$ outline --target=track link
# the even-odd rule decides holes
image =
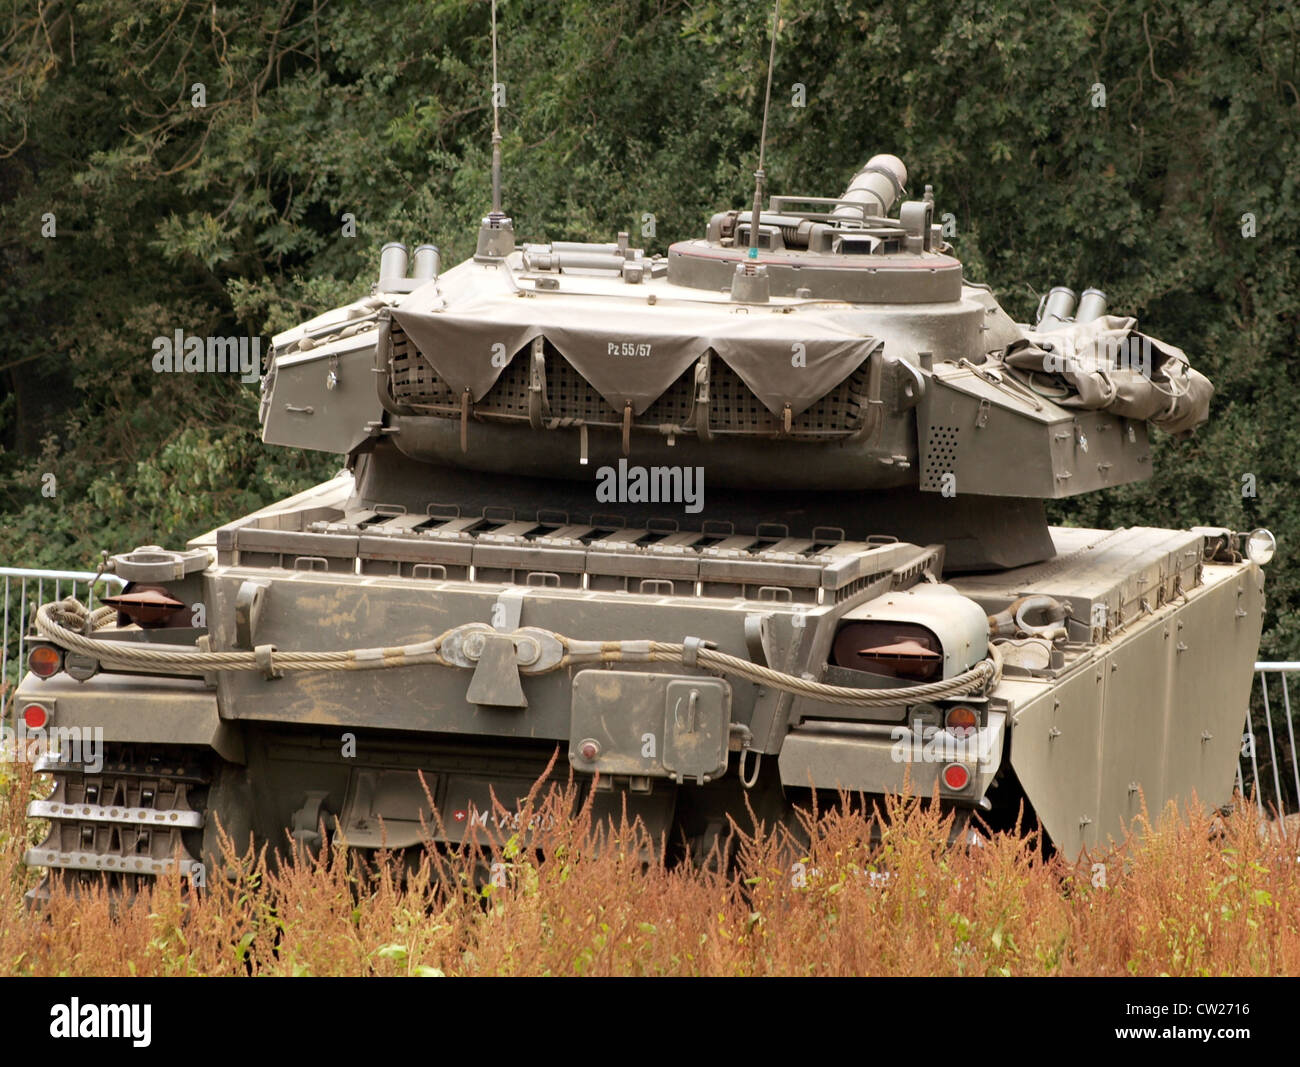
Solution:
[[[81,763],[61,763],[55,754],[39,758],[34,770],[53,774],[56,787],[48,798],[29,803],[28,817],[49,820],[50,831],[43,842],[24,853],[27,866],[48,868],[50,873],[33,896],[47,896],[50,877],[59,877],[73,886],[99,881],[111,888],[138,889],[141,881],[173,871],[178,863],[181,873],[191,877],[201,864],[195,855],[204,824],[208,774],[190,755],[148,746],[118,746],[106,751],[102,767],[94,773]]]

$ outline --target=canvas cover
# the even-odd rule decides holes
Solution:
[[[1206,421],[1214,387],[1206,377],[1192,368],[1184,351],[1136,331],[1136,319],[1105,315],[1093,321],[1042,333],[1026,332],[1025,339],[1011,344],[1003,357],[1007,364],[1017,369],[1058,375],[1069,389],[1067,395],[1050,399],[1064,407],[1109,411],[1120,416],[1148,421],[1171,433],[1187,433]]]
[[[509,271],[498,269],[447,276],[416,291],[391,314],[439,376],[458,394],[467,390],[476,403],[491,389],[508,363],[536,337],[543,336],[616,411],[628,405],[639,416],[675,382],[681,373],[709,349],[735,371],[769,411],[779,415],[786,403],[797,416],[852,374],[881,342],[856,330],[851,315],[819,309],[816,315],[715,302],[667,300],[652,306],[638,293],[636,298],[574,294],[562,302],[543,294],[517,295]]]

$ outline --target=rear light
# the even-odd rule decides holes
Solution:
[[[923,734],[928,729],[938,730],[943,722],[942,712],[938,706],[926,703],[910,706],[909,713],[912,730]]]
[[[70,651],[64,656],[64,669],[69,676],[80,682],[85,682],[99,672],[100,665],[98,660],[87,654]]]
[[[942,775],[944,784],[948,789],[956,791],[965,789],[970,781],[970,773],[963,764],[950,764],[944,770]]]
[[[948,709],[945,718],[945,727],[956,737],[963,738],[972,734],[978,729],[979,717],[975,710],[965,705],[958,705]]]
[[[22,712],[24,723],[28,730],[42,730],[49,721],[49,712],[43,705],[36,703],[26,705]]]
[[[63,653],[56,645],[40,644],[32,647],[28,655],[28,668],[39,677],[43,679],[49,678],[58,673],[62,668]]]

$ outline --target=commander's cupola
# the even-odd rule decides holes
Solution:
[[[896,219],[889,214],[905,193],[907,169],[897,157],[884,154],[873,157],[853,178],[841,197],[772,196],[754,231],[753,211],[728,210],[711,216],[704,239],[679,242],[669,247],[668,282],[690,288],[727,292],[739,303],[764,303],[769,296],[879,304],[942,303],[961,299],[962,265],[951,254],[933,217],[933,198],[928,186],[924,198],[902,202]]]

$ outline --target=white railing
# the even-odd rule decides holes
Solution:
[[[1280,815],[1300,810],[1300,754],[1296,747],[1295,715],[1289,697],[1288,675],[1300,671],[1300,661],[1256,662],[1255,667],[1259,680],[1258,690],[1262,698],[1260,710],[1251,707],[1242,740],[1241,758],[1238,765],[1237,782],[1243,793],[1253,784],[1256,802],[1262,815],[1274,807]],[[1270,677],[1276,680],[1275,691],[1280,688],[1285,736],[1283,744],[1278,736],[1282,731],[1282,725],[1275,725],[1275,703],[1270,700]],[[1262,750],[1260,724],[1267,739],[1267,750]],[[1285,753],[1290,750],[1290,775],[1286,771]],[[1250,771],[1249,784],[1245,779],[1243,771],[1248,767]],[[1261,756],[1264,756],[1264,774],[1260,772]]]
[[[1260,812],[1275,808],[1281,813],[1300,810],[1300,753],[1297,749],[1295,715],[1289,696],[1288,675],[1300,671],[1300,661],[1255,663],[1262,705],[1248,712],[1236,781],[1243,793],[1252,786]],[[93,608],[97,584],[106,584],[117,590],[127,583],[114,574],[97,575],[93,572],[7,568],[0,567],[0,576],[3,580],[3,638],[0,642],[0,679],[15,686],[25,667],[25,646],[31,613],[41,604],[68,595],[75,596],[84,588],[83,600]],[[1275,723],[1275,701],[1269,697],[1270,676],[1281,696],[1281,723]],[[9,686],[0,697],[0,720],[7,704]],[[1290,752],[1290,771],[1288,775],[1286,754]],[[1267,749],[1263,748],[1260,737],[1267,737]],[[1284,728],[1286,734],[1281,744],[1279,737]]]
[[[94,572],[31,569],[0,567],[0,575],[3,579],[3,628],[0,640],[0,683],[10,683],[0,690],[0,722],[4,717],[10,692],[25,671],[26,639],[31,623],[30,617],[41,604],[67,596],[78,596],[79,589],[85,592],[80,598],[93,608],[97,585],[107,584],[116,590],[125,586],[125,580],[113,574],[98,575]]]

